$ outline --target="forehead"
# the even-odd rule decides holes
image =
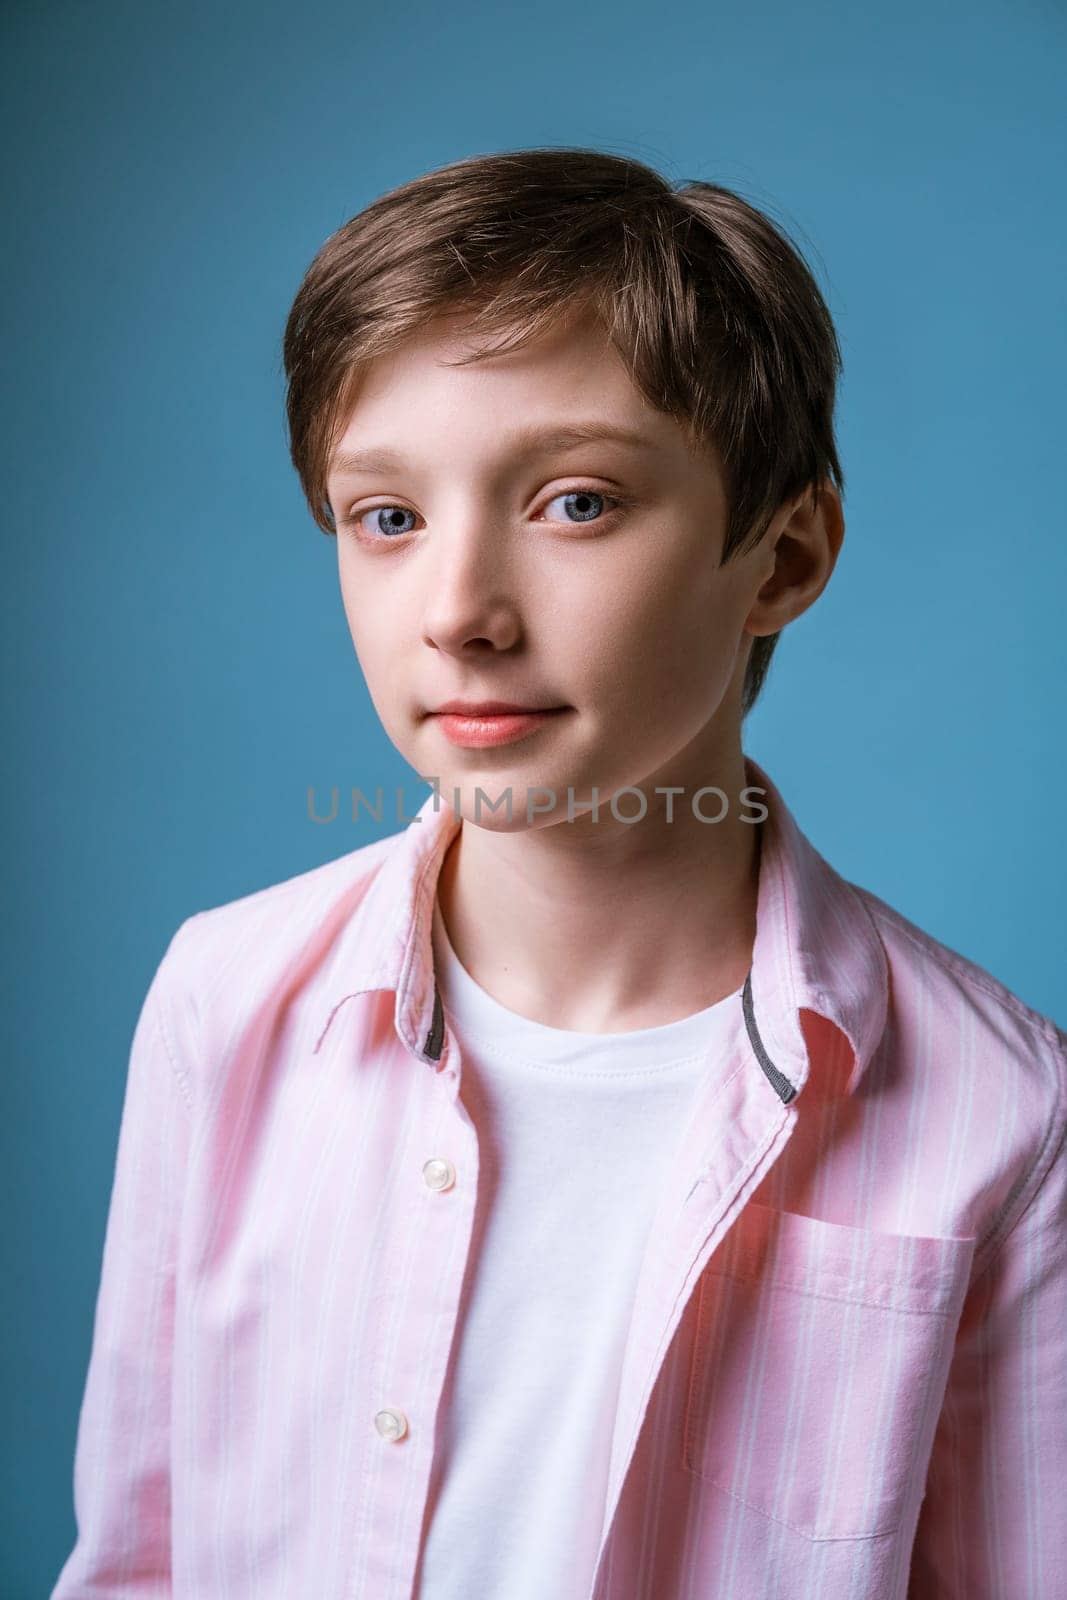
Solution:
[[[602,324],[591,316],[571,316],[514,349],[496,355],[477,354],[492,340],[455,315],[436,319],[358,372],[346,397],[343,424],[329,464],[331,476],[344,471],[371,470],[438,438],[458,440],[467,434],[502,451],[527,449],[539,443],[546,449],[562,449],[595,439],[615,448],[644,452],[677,448],[683,432],[678,423],[646,402]],[[478,358],[456,364],[473,353]]]

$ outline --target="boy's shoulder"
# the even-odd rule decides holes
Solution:
[[[939,940],[870,891],[850,883],[872,921],[885,954],[887,988],[885,1028],[881,1039],[882,1081],[893,1083],[902,1104],[922,1105],[914,1125],[944,1131],[945,1162],[965,1162],[977,1191],[972,1216],[980,1243],[975,1255],[985,1266],[1028,1209],[1056,1163],[1061,1169],[1067,1150],[1067,1033],[978,963]]]
[[[891,1006],[923,1004],[932,1038],[941,1030],[957,1030],[962,1018],[975,1041],[1006,1053],[1018,1053],[1050,1072],[1058,1096],[1067,1097],[1067,1033],[1049,1016],[1030,1005],[991,972],[926,931],[872,891],[850,881],[849,888],[858,895],[873,922],[887,958]]]
[[[188,916],[176,929],[160,965],[160,975],[172,997],[190,1000],[198,1013],[218,1001],[229,1015],[254,1008],[286,974],[316,951],[327,960],[331,944],[349,922],[390,854],[403,840],[406,830],[401,829],[325,862]]]

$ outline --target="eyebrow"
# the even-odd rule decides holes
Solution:
[[[607,424],[588,422],[561,427],[524,429],[510,436],[509,445],[520,457],[560,452],[582,444],[612,442],[647,450],[655,449],[654,442],[639,431]],[[406,458],[399,452],[384,447],[361,450],[337,451],[329,465],[329,477],[358,473],[387,472],[403,468]]]

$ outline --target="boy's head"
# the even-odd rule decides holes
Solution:
[[[843,535],[832,415],[840,354],[830,315],[804,261],[775,225],[735,194],[706,182],[674,187],[644,164],[598,151],[548,148],[472,158],[432,172],[379,198],[327,240],[308,270],[289,316],[284,346],[291,453],[316,523],[336,537],[345,609],[370,692],[390,736],[416,769],[459,784],[572,786],[575,793],[694,780],[738,743],[741,719],[756,701],[781,627],[811,604],[828,579]],[[429,714],[450,698],[569,707],[531,736],[489,749],[456,748]],[[639,441],[535,442],[534,436],[588,425],[629,430]]]

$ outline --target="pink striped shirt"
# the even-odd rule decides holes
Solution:
[[[983,971],[835,872],[801,832],[768,775],[748,758],[748,781],[766,791],[756,934],[736,1052],[713,1059],[677,1160],[664,1175],[632,1305],[616,1409],[601,1421],[611,1440],[606,1503],[588,1507],[601,1532],[588,1592],[555,1600],[1051,1600],[1067,1594],[1067,1035]],[[133,1040],[74,1469],[77,1536],[52,1600],[177,1596],[185,1600],[407,1600],[415,1591],[438,1411],[471,1240],[478,1171],[477,1138],[457,1096],[461,1064],[434,982],[430,924],[438,868],[458,822],[432,795],[408,827],[308,872],[187,919],[176,932],[149,987]]]

